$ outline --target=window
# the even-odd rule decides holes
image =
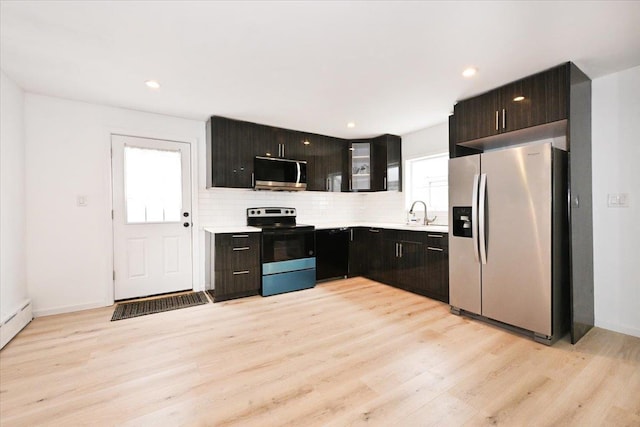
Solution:
[[[412,203],[417,200],[423,201],[427,204],[429,218],[432,218],[437,215],[438,217],[437,223],[443,224],[447,223],[448,213],[448,153],[436,155],[415,159],[407,160],[407,175],[406,207],[408,212]],[[419,207],[419,215],[422,215],[422,207]]]

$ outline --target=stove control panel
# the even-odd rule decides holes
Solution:
[[[257,207],[253,208],[247,208],[247,218],[254,217],[296,217],[296,208],[264,207]]]

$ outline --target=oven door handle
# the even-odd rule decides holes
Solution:
[[[296,229],[288,229],[284,230],[280,229],[281,230],[263,230],[261,234],[271,236],[277,235],[275,236],[286,235],[302,234],[306,233],[313,233],[316,231],[312,229],[306,229],[302,230]]]

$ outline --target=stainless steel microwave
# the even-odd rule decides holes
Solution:
[[[301,191],[306,190],[307,184],[307,162],[303,161],[270,157],[256,156],[254,159],[254,189],[259,190]]]

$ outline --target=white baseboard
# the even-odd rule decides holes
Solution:
[[[86,304],[67,306],[55,307],[53,308],[33,310],[34,317],[39,317],[73,312],[85,310],[90,309],[99,308],[107,306],[103,301],[99,301],[101,302],[97,302]]]
[[[31,300],[25,300],[14,313],[10,315],[0,323],[0,349],[2,348],[22,330],[33,318]]]
[[[626,326],[604,321],[596,321],[595,326],[624,334],[634,336],[640,338],[640,329]]]

